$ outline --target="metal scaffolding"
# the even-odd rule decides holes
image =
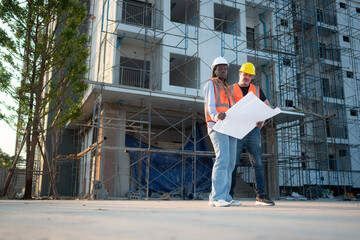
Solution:
[[[207,80],[207,76],[200,76],[200,66],[210,67],[210,59],[200,58],[205,46],[215,38],[222,43],[215,47],[222,56],[230,56],[229,80],[237,83],[237,73],[244,60],[253,62],[258,70],[254,82],[264,90],[271,104],[282,109],[284,114],[268,121],[262,131],[263,159],[265,174],[266,190],[275,198],[288,195],[295,191],[312,198],[321,197],[324,190],[331,190],[335,195],[351,194],[354,182],[359,182],[359,171],[350,163],[357,162],[360,166],[359,75],[358,71],[360,51],[356,45],[360,35],[359,22],[359,7],[355,2],[347,0],[340,4],[332,0],[302,1],[275,0],[255,1],[222,1],[170,0],[170,17],[164,9],[165,1],[102,0],[90,2],[90,22],[88,31],[93,38],[89,63],[89,89],[84,102],[84,118],[70,125],[77,155],[55,157],[71,164],[73,175],[73,195],[81,197],[98,198],[107,194],[112,197],[121,197],[128,189],[137,188],[131,196],[150,198],[149,187],[152,183],[149,173],[155,171],[150,158],[156,154],[175,154],[178,159],[174,165],[157,173],[160,178],[174,167],[181,167],[182,174],[178,182],[168,178],[174,189],[180,189],[180,196],[185,198],[185,169],[192,169],[190,192],[196,197],[198,177],[204,182],[210,181],[211,169],[200,173],[197,169],[201,157],[215,157],[207,135],[203,114],[201,88]],[[248,164],[239,165],[239,172],[245,182],[253,186],[253,177]],[[170,86],[183,87],[177,93],[164,91],[162,79],[168,77]],[[126,135],[138,140],[138,147],[128,147],[125,143]],[[204,140],[208,143],[209,151],[198,151],[196,146]],[[206,5],[212,5],[213,15],[204,14],[200,9]],[[196,136],[200,128],[205,136],[198,140]],[[194,146],[192,150],[186,150],[185,146],[190,141]],[[212,34],[200,37],[200,32],[205,30]],[[129,153],[136,153],[136,158],[129,159]],[[163,54],[168,48],[172,50],[169,55]],[[340,40],[349,41],[348,45],[341,44]],[[170,37],[175,41],[164,41]]]

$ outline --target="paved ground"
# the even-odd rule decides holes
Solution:
[[[208,207],[206,201],[119,201],[53,200],[38,201],[10,200],[0,200],[0,240],[17,239],[37,239],[41,240],[74,239],[168,239],[172,240],[179,239],[219,239],[336,239],[359,239],[360,233],[360,202],[356,201],[349,202],[341,201],[277,201],[274,207],[255,206],[253,200],[243,201],[243,206],[239,207],[218,208]]]

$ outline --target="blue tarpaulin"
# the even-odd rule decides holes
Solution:
[[[175,190],[181,188],[182,174],[182,154],[177,154],[150,153],[149,188],[150,192],[170,192]],[[211,173],[213,162],[211,157],[204,157],[198,156],[196,159],[196,192],[207,192],[211,191]],[[141,168],[141,184],[142,188],[146,187],[147,152],[133,151],[129,151],[132,167],[133,177],[138,181],[139,159],[142,159]],[[188,193],[193,191],[195,164],[193,155],[184,155],[184,181],[183,185]],[[198,141],[196,145],[197,151],[207,151],[208,149],[206,143],[200,128],[197,126],[196,138]],[[136,147],[147,148],[148,145],[130,136],[126,135],[126,147]],[[185,150],[194,150],[193,137],[191,135],[189,143],[185,146]],[[159,148],[151,146],[150,149],[159,149]],[[139,187],[138,182],[136,187]]]

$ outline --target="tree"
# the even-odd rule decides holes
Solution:
[[[0,28],[0,45],[1,53],[0,75],[1,81],[0,90],[8,93],[15,99],[19,106],[17,110],[18,118],[17,126],[18,132],[27,132],[25,145],[26,155],[26,170],[25,199],[31,198],[35,151],[39,147],[43,133],[48,133],[64,126],[66,122],[77,119],[81,116],[81,100],[87,86],[82,80],[87,71],[86,61],[89,55],[88,40],[85,30],[79,31],[85,25],[87,13],[86,6],[77,0],[28,0],[24,1],[10,0],[2,0],[0,4],[0,19],[9,27],[10,33]],[[12,80],[18,82],[19,87],[15,88],[11,85]],[[43,123],[46,118],[48,122],[46,130]],[[50,115],[55,117],[49,118]]]
[[[10,168],[12,167],[13,159],[14,161],[14,156],[12,157],[8,154],[4,152],[0,149],[0,168]]]

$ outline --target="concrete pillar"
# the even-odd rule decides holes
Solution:
[[[130,187],[130,159],[128,154],[122,150],[116,150],[115,159],[115,163],[114,194],[115,197],[124,197]],[[117,146],[121,147],[125,147],[125,141],[126,111],[121,109],[118,113],[119,122],[119,129],[117,133]]]

